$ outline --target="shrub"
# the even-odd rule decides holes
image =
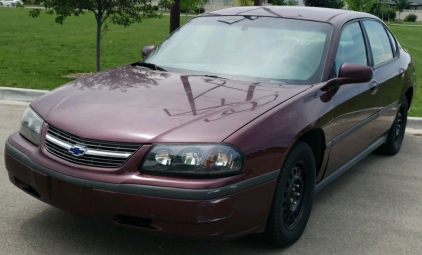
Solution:
[[[417,19],[417,15],[416,15],[412,13],[408,15],[407,15],[404,20],[405,21],[415,22]]]
[[[385,8],[380,8],[378,15],[379,18],[381,18],[385,21],[389,19],[390,20],[395,20],[396,18],[397,13],[396,12],[393,8],[389,7]]]
[[[158,11],[159,9],[158,5],[155,5],[152,7],[154,11]]]
[[[198,8],[196,8],[195,11],[195,13],[204,13],[205,11],[206,10],[202,7]]]

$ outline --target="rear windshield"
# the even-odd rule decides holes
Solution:
[[[156,49],[144,62],[155,64],[169,71],[192,75],[213,75],[233,79],[255,82],[289,84],[309,84],[316,83],[321,81],[328,46],[331,36],[332,26],[326,23],[282,18],[243,16],[215,16],[211,17],[200,17],[193,19],[174,33],[163,42]]]

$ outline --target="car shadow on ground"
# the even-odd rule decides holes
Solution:
[[[26,241],[25,246],[37,248],[41,248],[40,243],[44,247],[51,247],[52,254],[149,254],[237,254],[242,252],[247,254],[254,250],[261,252],[268,253],[274,252],[281,253],[283,249],[269,246],[258,240],[256,236],[252,235],[231,241],[223,242],[218,242],[182,239],[161,237],[143,233],[135,229],[115,225],[108,221],[101,219],[75,214],[71,214],[53,207],[48,207],[25,222],[20,230],[21,239]],[[39,250],[40,254],[49,254],[44,250]]]

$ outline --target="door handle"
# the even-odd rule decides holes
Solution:
[[[403,78],[404,78],[405,74],[405,70],[402,68],[400,68],[399,73],[400,77]]]
[[[369,86],[371,91],[371,94],[374,95],[377,93],[378,89],[378,83],[376,81],[372,81]]]

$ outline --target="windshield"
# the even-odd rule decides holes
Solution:
[[[175,32],[157,47],[145,61],[161,67],[168,71],[192,75],[212,75],[232,79],[264,83],[313,84],[321,81],[328,45],[331,36],[332,26],[326,23],[280,18],[243,16],[220,16],[216,17],[199,17],[192,20]]]

